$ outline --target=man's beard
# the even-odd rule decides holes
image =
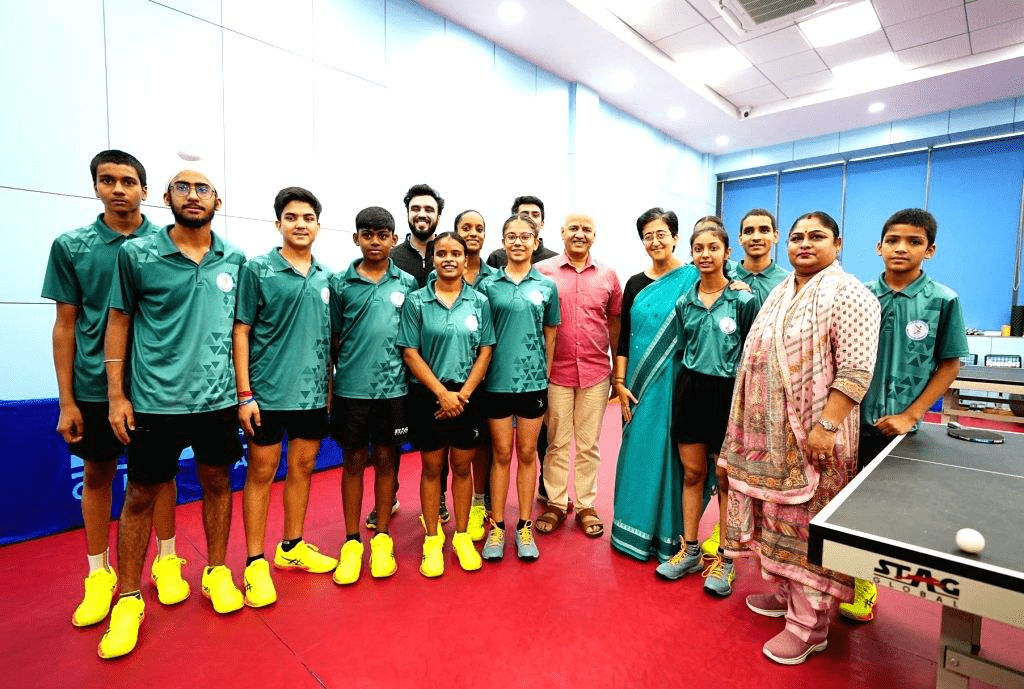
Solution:
[[[216,211],[212,209],[206,214],[199,217],[190,217],[183,214],[173,206],[171,208],[174,219],[177,224],[190,229],[198,229],[210,223]]]
[[[436,230],[437,224],[436,222],[430,224],[426,230],[419,230],[411,221],[409,224],[409,228],[412,233],[419,241],[424,242],[428,241],[434,234]]]

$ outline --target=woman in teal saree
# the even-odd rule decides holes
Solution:
[[[674,308],[677,298],[696,283],[698,272],[692,264],[682,265],[673,253],[678,237],[678,218],[674,212],[653,207],[638,218],[637,230],[653,263],[649,269],[630,278],[624,289],[621,329],[613,378],[614,389],[622,407],[623,431],[616,472],[611,543],[614,548],[643,562],[655,554],[660,562],[667,560],[678,550],[682,527],[681,506],[681,465],[670,433],[675,364],[677,360],[677,331],[674,319]]]

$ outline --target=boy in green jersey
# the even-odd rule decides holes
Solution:
[[[934,256],[936,248],[937,221],[928,211],[910,208],[897,212],[886,221],[876,250],[885,264],[884,274],[867,285],[881,303],[881,325],[875,371],[868,391],[861,403],[861,425],[858,463],[861,470],[898,435],[915,431],[929,408],[944,394],[959,372],[960,357],[969,353],[961,306],[957,294],[922,271],[922,262]],[[873,619],[877,592],[873,583],[858,579],[855,584],[854,602],[840,604],[840,615],[863,622]]]
[[[247,262],[240,272],[232,340],[239,422],[249,438],[248,469],[242,500],[248,555],[244,575],[246,604],[260,608],[278,600],[264,552],[266,523],[271,487],[281,459],[282,439],[288,434],[287,473],[283,494],[284,508],[283,538],[275,550],[274,565],[282,569],[299,569],[314,573],[332,572],[338,562],[302,539],[312,473],[321,442],[328,432],[327,398],[330,331],[328,271],[318,263],[311,251],[320,229],[321,202],[309,191],[299,187],[286,187],[274,199],[275,225],[282,235],[282,246]]]
[[[112,484],[124,445],[114,434],[108,421],[107,384],[103,360],[103,337],[106,326],[110,286],[118,251],[125,242],[153,234],[159,230],[140,211],[147,194],[146,170],[134,156],[119,150],[105,150],[95,156],[89,164],[95,193],[105,208],[92,224],[63,234],[53,242],[41,295],[56,302],[56,318],[53,331],[53,355],[61,407],[57,430],[68,444],[71,453],[84,459],[81,502],[89,566],[83,599],[71,618],[74,626],[87,626],[103,621],[110,609],[118,578],[109,561],[108,531],[111,514]],[[188,585],[180,576],[180,560],[175,553],[174,508],[177,494],[173,483],[157,496],[154,513],[159,553],[153,564],[153,577],[157,584],[161,603],[175,604],[189,595]]]

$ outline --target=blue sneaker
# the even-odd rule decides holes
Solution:
[[[526,521],[525,525],[521,529],[517,529],[515,533],[515,539],[517,550],[517,555],[520,560],[527,560],[531,561],[539,558],[539,551],[535,542],[532,530],[533,525],[533,521]]]
[[[666,579],[675,580],[688,573],[697,572],[703,569],[702,559],[703,555],[699,545],[688,546],[684,543],[679,552],[667,561],[659,565],[656,569],[656,574]]]
[[[485,544],[482,549],[481,554],[482,559],[487,560],[500,560],[504,557],[505,537],[505,530],[497,526],[493,519],[491,522],[491,528]]]
[[[716,596],[725,597],[732,593],[732,583],[735,578],[735,566],[732,560],[726,560],[716,554],[711,563],[704,569],[703,576],[705,577],[704,590]]]

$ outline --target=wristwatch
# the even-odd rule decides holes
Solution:
[[[833,433],[837,432],[840,429],[837,425],[826,419],[821,418],[816,422],[827,431]]]

